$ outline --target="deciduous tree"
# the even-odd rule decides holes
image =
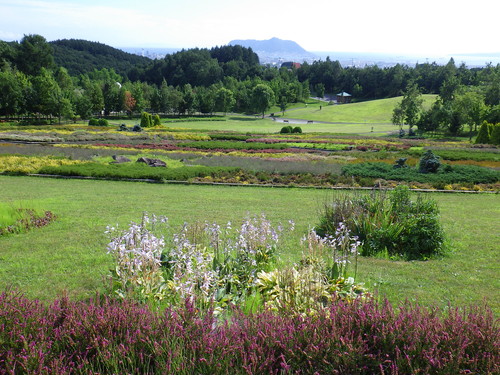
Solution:
[[[232,110],[235,104],[235,100],[233,92],[230,90],[222,87],[217,90],[215,94],[215,105],[216,111],[224,112],[224,115],[228,112]]]
[[[418,123],[422,110],[422,106],[423,100],[421,96],[421,93],[416,83],[412,83],[407,86],[402,101],[396,106],[393,112],[393,123],[399,125],[401,128],[404,124],[408,125],[410,134],[412,131],[412,127]]]
[[[274,94],[272,89],[268,85],[264,84],[257,84],[254,88],[252,92],[252,102],[254,110],[258,113],[262,113],[262,119],[265,115],[265,111],[269,109],[274,103]]]

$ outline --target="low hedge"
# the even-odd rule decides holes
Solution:
[[[487,168],[475,166],[465,166],[457,165],[453,166],[447,165],[441,166],[436,173],[421,173],[415,168],[399,168],[395,169],[392,165],[381,162],[367,162],[345,165],[342,169],[342,175],[375,178],[379,178],[387,180],[391,180],[423,183],[440,184],[467,183],[477,184],[484,183],[497,183],[500,179],[500,171],[498,171]]]
[[[438,156],[443,160],[455,161],[460,160],[487,161],[500,161],[500,152],[494,152],[470,149],[460,150],[448,150],[432,149],[433,153]],[[414,149],[405,151],[404,154],[416,157],[420,157],[427,151],[423,149],[420,150]]]
[[[180,147],[187,147],[191,148],[207,150],[220,149],[226,150],[230,149],[239,150],[251,150],[270,149],[274,149],[281,150],[290,147],[286,144],[282,143],[275,144],[271,144],[260,142],[249,142],[227,141],[198,141],[196,142],[185,142],[177,144]]]
[[[202,177],[220,177],[224,175],[229,175],[237,172],[240,168],[226,167],[188,166],[176,168],[150,167],[145,165],[135,164],[111,164],[109,165],[97,163],[87,163],[83,164],[52,167],[42,167],[39,171],[40,174],[47,174],[67,176],[78,176],[104,178],[119,179],[138,179],[167,180],[186,181],[193,178]]]

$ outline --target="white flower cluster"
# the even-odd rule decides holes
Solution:
[[[352,258],[356,259],[359,254],[359,247],[362,245],[357,236],[351,236],[351,232],[343,222],[340,222],[336,230],[335,235],[329,235],[322,237],[318,235],[314,229],[310,230],[306,236],[302,238],[302,243],[307,243],[307,247],[309,256],[315,259],[323,259],[326,255],[328,265],[331,269],[335,264],[337,276],[342,276],[346,274],[348,265],[351,263]]]
[[[196,300],[209,303],[220,298],[220,291],[224,290],[232,298],[253,287],[255,275],[274,260],[275,251],[283,229],[280,225],[276,230],[264,215],[245,219],[239,228],[233,230],[230,221],[224,228],[215,223],[209,223],[189,225],[185,224],[179,232],[172,235],[166,243],[164,237],[154,235],[154,229],[168,222],[167,218],[144,215],[141,224],[131,223],[127,230],[121,232],[109,226],[106,232],[113,236],[108,246],[108,252],[114,256],[116,266],[113,275],[116,286],[115,291],[124,298],[139,295],[145,299],[161,300],[168,296],[173,301]],[[294,222],[289,220],[290,230],[294,228]]]

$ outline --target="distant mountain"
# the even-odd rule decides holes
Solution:
[[[308,54],[308,52],[295,42],[288,40],[283,40],[275,37],[268,40],[255,40],[251,39],[245,40],[232,40],[228,45],[240,45],[244,47],[249,47],[256,51],[261,51],[271,53],[279,53],[302,54]]]
[[[149,63],[151,59],[123,51],[101,43],[75,39],[64,39],[50,42],[54,52],[54,58],[56,65],[65,67],[71,75],[75,75],[87,73],[97,69],[99,70],[104,68],[116,70],[114,71],[123,76],[127,76],[128,72],[134,67],[143,66]]]
[[[252,39],[242,40],[233,40],[228,43],[230,45],[240,45],[244,47],[250,48],[259,55],[260,61],[263,63],[271,63],[290,60],[299,62],[306,61],[310,61],[316,58],[315,55],[307,51],[294,41],[284,40],[275,37],[268,40],[256,40]]]

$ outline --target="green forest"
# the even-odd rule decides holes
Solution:
[[[329,58],[291,69],[260,65],[258,56],[249,48],[238,46],[220,46],[209,49],[187,49],[155,60],[127,53],[100,43],[81,40],[60,40],[49,43],[42,35],[25,35],[20,42],[0,42],[0,117],[39,124],[113,115],[132,116],[147,111],[160,114],[183,115],[223,113],[232,112],[264,115],[273,105],[284,111],[294,103],[304,102],[312,95],[319,97],[343,91],[351,93],[355,101],[360,101],[403,96],[403,101],[394,111],[393,124],[408,125],[411,134],[414,125],[420,133],[440,131],[452,135],[467,135],[477,131],[482,123],[500,123],[500,66],[487,65],[481,68],[469,68],[463,64],[457,66],[452,58],[445,66],[434,63],[419,63],[412,67],[400,64],[391,67],[381,68],[375,65],[361,68],[342,66],[339,62]],[[430,109],[424,109],[419,98],[421,94],[439,94]]]

